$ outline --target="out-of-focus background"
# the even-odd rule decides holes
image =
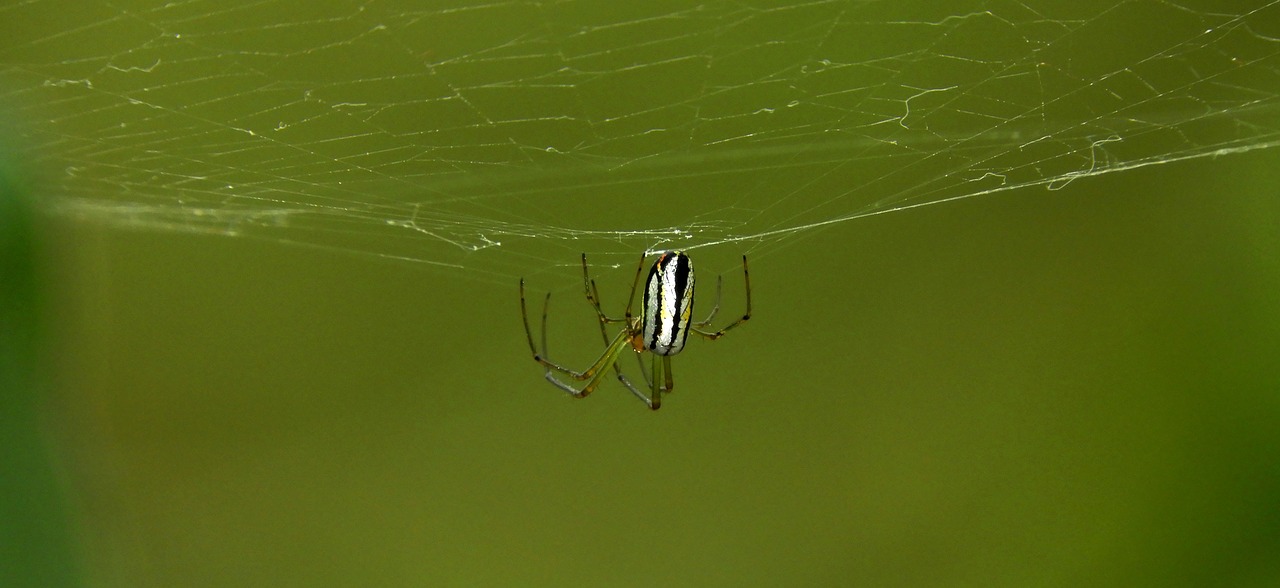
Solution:
[[[1275,586],[1280,579],[1280,149],[1280,2],[1013,2],[611,3],[63,3],[35,0],[0,6],[0,504],[0,586],[536,585]],[[700,279],[695,315],[711,308],[722,277],[721,325],[744,307],[740,255],[750,256],[755,316],[720,342],[693,341],[674,361],[676,389],[653,414],[612,381],[582,401],[551,388],[527,353],[515,286],[525,276],[535,302],[551,292],[548,341],[556,361],[584,368],[604,349],[580,281],[579,253],[587,252],[608,313],[620,314],[641,252],[688,249]]]

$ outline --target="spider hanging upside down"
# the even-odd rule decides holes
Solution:
[[[523,278],[520,282],[521,311],[529,346],[534,360],[544,366],[546,380],[575,398],[584,398],[596,388],[611,366],[614,370],[618,380],[651,409],[656,410],[661,406],[661,396],[673,390],[671,358],[682,350],[689,332],[695,333],[709,340],[716,340],[751,317],[750,284],[746,256],[742,256],[747,310],[742,316],[722,329],[712,332],[705,331],[719,310],[721,285],[718,279],[716,304],[705,320],[691,324],[694,284],[694,274],[689,256],[681,251],[662,252],[648,273],[644,295],[643,314],[639,316],[632,315],[632,304],[646,256],[641,255],[624,316],[620,318],[610,318],[602,311],[595,281],[589,277],[585,252],[582,256],[583,279],[586,298],[597,314],[602,337],[607,346],[601,356],[586,370],[579,372],[564,367],[547,359],[546,327],[550,293],[545,297],[542,318],[542,353],[536,347],[528,322]],[[646,374],[642,359],[639,363],[649,389],[647,394],[636,387],[624,376],[618,363],[620,355],[629,347],[638,354],[648,351],[653,353],[650,369]],[[609,323],[623,323],[623,329],[610,341],[605,328]],[[564,374],[576,382],[587,381],[581,389],[556,377],[553,370]]]

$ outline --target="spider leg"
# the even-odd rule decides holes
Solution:
[[[598,322],[603,341],[606,346],[610,343],[606,328],[606,324],[614,322],[625,322],[625,319],[611,319],[604,314],[600,307],[600,299],[595,281],[591,280],[587,277],[585,260],[585,252],[583,255],[584,285],[588,301],[596,311],[599,320]],[[616,361],[613,366],[619,380],[629,387],[633,387],[623,374],[621,367]],[[542,348],[546,349],[545,341]]]
[[[710,324],[714,319],[720,309],[720,305],[722,292],[723,276],[717,276],[717,293],[714,305],[707,317],[702,321],[693,323],[692,327],[704,327]]]
[[[709,340],[716,340],[728,332],[750,319],[752,313],[751,294],[747,257],[743,255],[743,268],[745,288],[746,306],[746,310],[742,316],[725,327],[716,332],[708,332],[695,327],[705,325],[700,323],[695,326],[690,328],[691,331]]]
[[[649,396],[646,400],[646,402],[652,410],[657,410],[661,404],[661,391],[656,383],[660,381],[660,365],[655,354],[651,359],[650,392]]]
[[[674,389],[673,375],[671,365],[671,356],[663,356],[663,359],[662,359],[665,377],[665,386],[664,393],[669,393]]]
[[[534,360],[546,367],[548,372],[553,369],[572,375],[577,379],[586,379],[590,374],[581,375],[569,369],[559,365],[545,358],[539,351],[532,336],[527,317],[527,308],[524,285],[524,281],[522,278],[520,284],[522,318],[526,332],[527,342]],[[550,292],[545,298],[542,319],[542,337],[543,347],[546,348],[546,328],[547,310],[549,306]]]
[[[647,396],[627,383],[628,387],[639,399],[647,404],[651,410],[658,410],[661,406],[662,395],[670,392],[673,386],[670,360],[670,356],[663,356],[660,363],[656,354],[651,357],[650,371],[645,372],[649,385],[649,392]],[[659,382],[664,382],[666,387],[660,387]]]
[[[659,402],[651,401],[624,376],[618,367],[619,355],[629,348],[629,339],[625,330],[618,335],[598,361],[590,368],[581,374],[577,374],[571,371],[565,371],[571,377],[585,376],[593,372],[583,389],[576,389],[570,384],[555,377],[554,373],[548,367],[544,377],[551,383],[575,398],[583,398],[592,393],[602,380],[604,375],[608,372],[606,365],[613,365],[617,373],[617,378],[629,391],[653,410],[657,410]]]
[[[576,398],[582,398],[592,393],[602,380],[603,376],[608,372],[608,365],[616,365],[619,355],[629,347],[629,341],[626,331],[622,331],[615,339],[595,363],[585,371],[580,373],[565,369],[550,362],[545,362],[544,365],[549,365],[544,376],[550,383]],[[561,371],[576,380],[587,380],[586,384],[580,389],[555,377],[552,368]],[[633,387],[619,374],[620,378],[629,388]]]
[[[638,397],[645,401],[644,394],[628,381],[617,367],[618,356],[630,346],[629,330],[624,329],[609,343],[605,350],[592,366],[582,372],[578,372],[557,364],[544,356],[548,349],[546,333],[550,294],[545,297],[542,318],[541,353],[535,344],[527,318],[527,305],[522,278],[521,283],[521,310],[528,343],[534,360],[544,366],[544,378],[558,388],[576,398],[582,398],[594,391],[611,364],[616,369],[619,380]],[[555,371],[560,372],[577,381],[586,380],[586,384],[580,389],[556,377]]]
[[[630,324],[632,302],[644,265],[645,255],[642,254],[632,286],[626,313],[623,318],[615,318],[609,317],[603,312],[597,286],[595,280],[589,277],[589,271],[585,253],[581,253],[581,257],[585,294],[588,301],[596,312],[599,320],[603,323],[625,323]]]
[[[585,295],[588,301],[596,312],[598,319],[603,342],[608,345],[610,340],[605,326],[610,323],[625,323],[629,329],[634,330],[631,319],[631,305],[630,301],[634,299],[634,294],[638,284],[639,278],[643,271],[645,255],[641,256],[634,279],[625,318],[611,318],[604,313],[601,306],[601,300],[595,280],[590,278],[585,251],[581,256]],[[636,388],[623,373],[620,363],[614,363],[613,366],[618,379],[622,383],[633,393],[648,403],[647,397]],[[647,386],[649,378],[641,357],[638,353],[636,355],[641,374],[645,377]],[[543,346],[544,351],[546,347],[545,340]]]

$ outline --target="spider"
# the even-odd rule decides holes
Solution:
[[[671,357],[682,351],[689,331],[711,340],[716,340],[751,317],[750,283],[746,255],[742,256],[747,310],[742,316],[718,331],[710,332],[703,329],[711,323],[719,309],[722,280],[718,280],[716,303],[705,320],[691,324],[694,284],[694,274],[689,255],[678,251],[668,251],[660,254],[650,270],[646,282],[642,316],[632,315],[632,304],[647,254],[641,254],[624,317],[611,319],[602,311],[596,282],[589,277],[586,254],[581,254],[585,296],[597,314],[605,350],[593,364],[582,372],[573,371],[546,358],[546,329],[550,292],[545,297],[542,318],[542,352],[535,346],[527,315],[523,277],[520,282],[521,311],[528,342],[534,360],[544,366],[546,380],[575,398],[582,398],[594,391],[611,366],[620,382],[652,410],[660,408],[662,395],[671,392],[673,388]],[[647,394],[639,389],[626,378],[618,364],[620,355],[628,347],[635,351],[649,389]],[[610,341],[606,330],[607,324],[622,323],[624,328]],[[639,355],[646,351],[653,353],[650,369],[647,374]],[[576,382],[586,381],[581,389],[557,377],[554,372],[561,372]]]

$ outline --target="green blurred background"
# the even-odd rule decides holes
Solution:
[[[3,514],[3,586],[480,585],[1275,586],[1280,580],[1280,150],[1278,3],[950,3],[670,4],[633,9],[600,2],[467,6],[374,4],[60,4],[37,1],[0,8],[0,97],[7,136],[3,180]],[[676,390],[654,414],[611,381],[586,400],[571,400],[545,383],[525,347],[515,283],[553,294],[549,327],[553,358],[584,367],[602,350],[575,266],[587,251],[608,310],[621,309],[639,251],[688,246],[699,271],[703,310],[720,275],[726,318],[743,305],[738,255],[750,255],[755,317],[718,343],[695,340],[674,362]]]

